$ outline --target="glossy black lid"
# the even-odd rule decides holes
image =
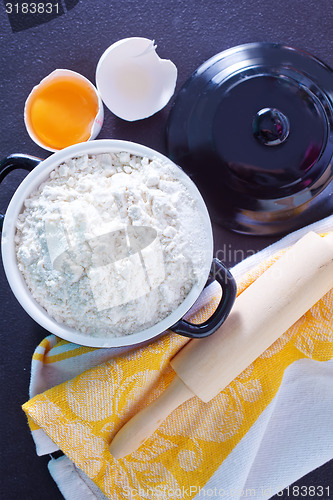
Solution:
[[[167,144],[169,156],[189,173],[202,191],[207,203],[212,209],[213,217],[232,230],[255,234],[270,234],[287,231],[302,224],[298,218],[318,193],[327,187],[332,179],[333,125],[333,73],[331,69],[313,56],[292,48],[270,43],[253,43],[236,47],[218,54],[200,66],[185,84],[178,95],[170,114],[167,126]],[[317,218],[328,214],[321,213]]]

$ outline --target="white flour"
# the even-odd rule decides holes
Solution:
[[[159,322],[180,305],[195,283],[205,260],[205,238],[204,218],[184,184],[177,177],[177,168],[156,160],[132,156],[125,153],[80,156],[58,166],[44,183],[25,201],[24,208],[17,221],[16,241],[18,266],[36,301],[57,321],[84,333],[95,336],[121,336],[142,330]]]

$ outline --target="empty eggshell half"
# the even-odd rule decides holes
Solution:
[[[157,55],[155,42],[147,38],[133,37],[121,40],[110,46],[103,54],[98,63],[96,71],[96,86],[106,106],[117,116],[128,121],[134,121],[149,117],[163,108],[168,102],[174,93],[177,79],[177,68],[170,60],[162,59]]]

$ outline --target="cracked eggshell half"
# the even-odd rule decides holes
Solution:
[[[119,41],[110,46],[103,54],[98,63],[96,71],[96,86],[106,106],[117,116],[128,121],[133,121],[147,118],[162,109],[168,102],[174,93],[177,79],[177,68],[171,60],[162,59],[157,55],[155,42],[147,38],[131,37]]]

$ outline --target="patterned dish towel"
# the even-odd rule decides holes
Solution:
[[[333,433],[331,417],[333,413],[333,290],[332,290],[212,401],[205,403],[194,397],[175,410],[139,449],[123,459],[115,460],[107,450],[111,439],[128,419],[158,396],[172,380],[174,373],[169,364],[170,360],[189,339],[169,332],[146,344],[134,347],[101,349],[78,346],[51,335],[42,341],[33,355],[29,401],[23,405],[39,456],[61,449],[65,455],[49,462],[49,469],[66,500],[111,499],[198,499],[208,496],[218,498],[240,498],[246,496],[269,498],[308,472],[333,458]],[[232,271],[237,280],[240,293],[281,256],[285,249],[310,230],[323,234],[333,230],[333,216],[292,234],[239,264]],[[213,283],[204,292],[190,313],[191,321],[199,323],[209,317],[219,301],[217,284]],[[329,486],[322,484],[324,495]]]

